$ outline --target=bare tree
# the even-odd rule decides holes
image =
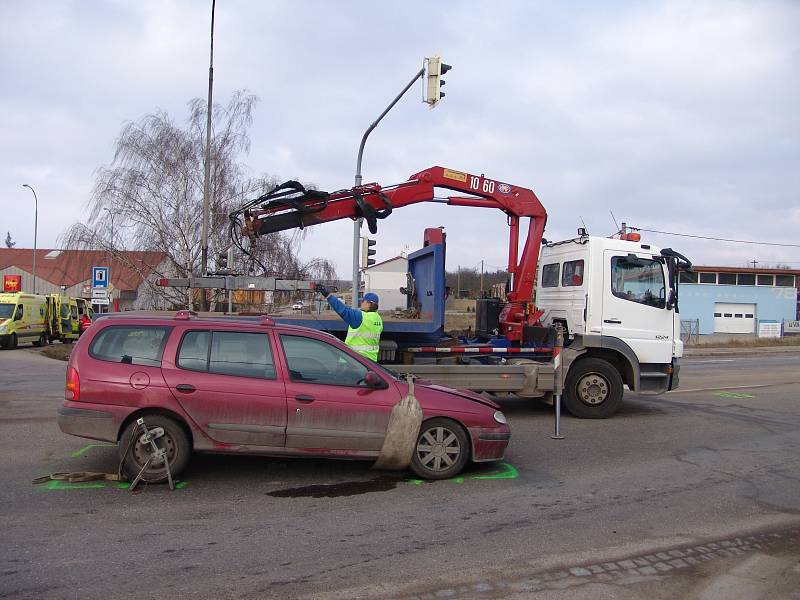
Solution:
[[[201,243],[206,106],[204,100],[194,99],[189,104],[189,114],[184,127],[176,125],[167,113],[160,111],[124,125],[117,142],[112,163],[97,170],[86,223],[74,223],[62,236],[62,245],[67,248],[106,249],[118,260],[127,261],[120,248],[163,251],[167,257],[166,266],[157,271],[159,277],[185,277],[202,274]],[[250,148],[248,132],[257,98],[246,91],[235,92],[227,106],[214,105],[211,150],[209,259],[225,252],[231,244],[231,229],[228,215],[248,198],[260,195],[276,185],[278,180],[270,176],[250,177],[239,160]],[[261,239],[249,249],[250,255],[237,256],[235,267],[241,272],[256,275],[275,275],[289,278],[333,274],[333,266],[322,258],[303,264],[298,257],[301,236],[278,233]],[[188,291],[151,286],[153,294],[161,297],[162,303],[186,306],[192,302]]]

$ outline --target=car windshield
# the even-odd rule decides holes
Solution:
[[[15,304],[2,303],[0,306],[0,319],[6,319],[11,317],[15,308]]]

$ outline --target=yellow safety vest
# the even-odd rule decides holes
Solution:
[[[376,312],[366,312],[362,311],[362,323],[356,330],[349,326],[346,339],[345,344],[355,351],[372,360],[377,362],[380,348],[380,338],[383,328],[383,323],[380,315]]]

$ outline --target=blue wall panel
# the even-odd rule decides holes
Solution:
[[[700,334],[714,334],[714,306],[715,302],[756,304],[756,320],[794,320],[796,313],[797,291],[794,287],[749,286],[681,283],[679,289],[679,300],[680,316],[682,320],[700,319]]]

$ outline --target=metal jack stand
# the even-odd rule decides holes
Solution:
[[[159,428],[156,428],[151,432],[146,426],[143,418],[139,418],[136,423],[143,431],[140,441],[145,444],[149,443],[153,450],[149,457],[136,477],[131,484],[129,490],[133,491],[143,476],[145,472],[150,466],[154,459],[162,459],[166,469],[169,486],[171,490],[175,489],[165,448],[159,448],[155,442],[156,437],[163,435],[163,429],[159,433]],[[156,433],[155,438],[153,434]]]

